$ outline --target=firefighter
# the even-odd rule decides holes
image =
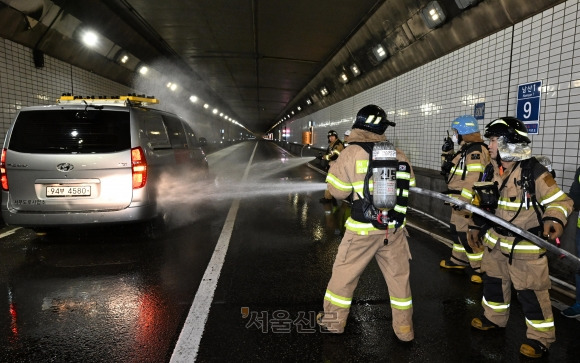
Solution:
[[[342,142],[338,137],[337,131],[330,130],[327,135],[329,145],[327,149],[326,154],[322,156],[322,160],[326,161],[326,170],[333,164],[340,154],[343,149],[344,151],[344,146]],[[323,198],[319,199],[321,203],[331,203],[336,202],[328,190],[326,190]]]
[[[580,269],[576,271],[575,278],[576,288],[575,299],[575,303],[562,311],[562,315],[569,318],[575,318],[580,317]],[[576,171],[573,181],[568,194],[572,198],[576,210],[580,210],[580,167]],[[575,237],[575,241],[576,255],[580,258],[580,213],[579,211],[577,222],[576,220],[577,225]]]
[[[323,329],[333,333],[343,333],[347,321],[354,292],[361,275],[372,258],[376,259],[388,286],[392,316],[392,326],[399,341],[408,342],[414,339],[412,316],[413,310],[409,278],[411,257],[405,226],[406,205],[409,186],[415,186],[414,175],[408,160],[402,151],[396,149],[396,158],[397,205],[388,211],[388,219],[385,224],[386,230],[377,228],[373,223],[365,218],[362,204],[364,191],[365,178],[369,164],[369,154],[363,146],[386,140],[384,133],[388,125],[395,125],[386,119],[385,111],[376,105],[369,105],[362,108],[357,114],[349,139],[349,146],[341,153],[341,157],[331,166],[326,180],[332,195],[338,199],[343,199],[353,192],[353,204],[351,214],[345,225],[345,233],[339,246],[323,302],[324,312],[317,315],[317,322]]]
[[[448,156],[448,162],[442,164],[442,173],[448,186],[450,196],[469,203],[473,200],[473,184],[481,179],[485,168],[490,162],[489,153],[482,139],[477,120],[472,115],[464,115],[457,118],[450,124],[453,132],[452,141],[460,146],[459,152]],[[454,237],[452,250],[450,258],[441,261],[440,266],[446,269],[464,269],[471,265],[471,281],[478,284],[482,283],[480,267],[483,249],[479,248],[473,248],[468,244],[467,237],[468,227],[471,223],[471,213],[466,210],[459,210],[453,207],[451,211],[450,224],[451,232]]]
[[[349,129],[344,132],[343,141],[343,146],[346,148],[348,146],[348,142],[351,131],[350,129]]]
[[[336,219],[338,224],[339,230],[339,234],[344,234],[345,229],[344,228],[346,221],[351,214],[352,196],[352,192],[348,197],[343,200],[340,206],[336,212]],[[351,131],[351,129],[349,129],[344,132],[343,142],[344,148],[348,147],[348,142]]]
[[[485,248],[481,266],[483,273],[483,315],[472,320],[471,326],[480,330],[495,330],[505,327],[509,317],[512,285],[517,292],[517,297],[524,313],[527,327],[526,339],[520,348],[520,353],[530,358],[538,358],[544,355],[555,340],[555,329],[549,293],[550,283],[546,250],[514,234],[508,229],[498,226],[488,227],[480,225],[480,232],[473,228],[469,233],[470,242],[476,244],[482,241]],[[486,126],[484,136],[489,139],[489,150],[494,170],[493,181],[494,194],[498,197],[495,215],[523,229],[542,236],[552,243],[562,235],[568,216],[572,210],[573,202],[559,187],[549,171],[531,156],[530,140],[525,126],[522,121],[512,117],[504,117],[491,122]]]

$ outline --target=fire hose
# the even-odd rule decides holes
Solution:
[[[571,253],[556,246],[541,238],[502,219],[471,204],[449,196],[445,194],[417,187],[410,187],[411,192],[420,194],[439,199],[454,205],[460,209],[465,209],[471,212],[479,215],[505,228],[531,242],[537,246],[550,251],[562,257],[566,257],[580,269],[580,258]]]

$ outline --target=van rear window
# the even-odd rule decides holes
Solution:
[[[9,144],[9,149],[20,152],[31,153],[101,153],[116,152],[130,149],[131,145],[130,128],[130,113],[125,111],[90,110],[54,110],[22,111],[15,121]]]

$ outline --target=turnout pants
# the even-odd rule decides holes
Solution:
[[[485,317],[494,323],[502,327],[506,326],[509,318],[512,284],[517,292],[517,296],[523,310],[527,327],[527,338],[536,340],[548,347],[555,341],[555,329],[551,303],[548,291],[551,285],[549,278],[548,263],[546,256],[531,260],[513,259],[510,265],[508,257],[502,254],[497,245],[491,251],[486,247],[482,263],[483,277],[483,298],[482,302]]]
[[[390,297],[390,302],[392,313],[392,325],[395,333],[401,341],[411,341],[414,337],[412,318],[413,309],[412,307],[411,290],[409,281],[411,256],[406,236],[406,230],[400,228],[395,234],[393,229],[389,229],[388,244],[384,244],[385,234],[367,235],[359,235],[347,230],[339,246],[333,267],[332,276],[328,284],[324,300],[324,316],[322,320],[326,325],[340,329],[345,326],[350,309],[353,293],[364,270],[374,256],[386,281]]]
[[[469,212],[464,210],[458,211],[452,208],[452,212],[450,220],[451,226],[451,231],[455,238],[453,242],[452,250],[451,261],[459,265],[465,266],[470,265],[475,272],[480,273],[481,262],[483,254],[483,248],[477,250],[472,248],[468,243],[467,238]]]

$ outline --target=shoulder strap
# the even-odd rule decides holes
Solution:
[[[543,174],[548,171],[546,167],[539,163],[535,157],[530,157],[532,158],[522,161],[522,175],[521,184],[524,189],[530,194],[531,203],[533,207],[540,225],[542,224],[542,215],[544,211],[544,207],[538,202],[535,193],[535,184],[538,178]]]
[[[462,146],[458,152],[453,155],[453,159],[459,154],[461,154],[461,159],[459,160],[466,158],[467,154],[472,151],[479,151],[481,152],[484,145],[487,149],[487,145],[482,142],[475,142],[471,143],[467,143]],[[463,167],[463,172],[461,178],[461,180],[465,180],[467,169],[467,162],[468,161],[464,160]],[[453,175],[449,175],[451,176],[447,182],[447,184],[450,182]],[[481,172],[480,174],[480,179],[481,177]]]
[[[372,156],[372,151],[374,144],[373,142],[350,142],[349,145],[357,145],[363,148],[369,155],[369,161]]]
[[[543,174],[549,170],[534,157],[530,157],[532,158],[522,161],[522,185],[527,182],[527,187],[530,194],[535,194],[535,183],[538,178]]]
[[[482,151],[483,148],[488,148],[486,144],[483,142],[473,142],[464,145],[466,153],[472,151]]]

